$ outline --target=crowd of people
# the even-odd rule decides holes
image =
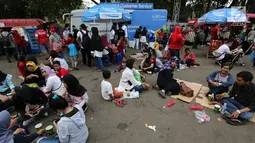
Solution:
[[[51,140],[52,141],[59,141],[63,143],[81,142],[85,142],[90,134],[86,125],[85,113],[88,108],[89,97],[85,88],[74,75],[70,74],[70,70],[79,70],[78,65],[78,60],[79,51],[81,51],[83,64],[92,67],[92,53],[96,59],[98,71],[102,71],[101,94],[103,99],[109,101],[113,100],[117,106],[123,106],[125,98],[137,98],[144,90],[148,90],[151,86],[146,80],[143,74],[157,74],[157,84],[153,86],[161,97],[165,98],[168,96],[179,94],[181,89],[180,83],[174,77],[174,71],[180,69],[180,65],[184,63],[188,67],[199,66],[195,58],[195,54],[187,47],[184,56],[180,58],[180,51],[184,46],[184,40],[181,27],[176,25],[169,38],[162,29],[156,32],[156,37],[154,41],[154,47],[149,47],[148,43],[148,32],[146,28],[139,27],[136,31],[135,37],[135,41],[132,48],[140,49],[144,56],[144,58],[138,67],[135,60],[127,57],[125,50],[128,44],[127,25],[119,25],[119,30],[114,23],[110,32],[110,42],[104,35],[100,36],[97,27],[92,27],[90,33],[85,25],[81,23],[79,31],[74,27],[72,34],[67,25],[61,38],[54,28],[50,29],[50,34],[41,27],[36,33],[36,37],[40,45],[41,51],[45,54],[47,62],[43,63],[38,63],[37,58],[31,55],[25,56],[24,54],[14,55],[18,59],[17,66],[23,81],[18,87],[12,83],[12,75],[0,71],[0,116],[0,131],[1,129],[0,139],[6,142],[24,143],[32,141],[39,138],[39,141]],[[206,78],[210,91],[207,95],[214,98],[216,104],[223,105],[227,102],[227,110],[229,114],[223,114],[224,119],[235,125],[245,124],[253,115],[255,110],[255,86],[252,82],[253,78],[253,74],[249,72],[245,71],[238,73],[236,79],[231,75],[230,70],[232,67],[224,57],[229,53],[228,49],[234,42],[229,40],[219,48],[217,52],[222,53],[217,61],[220,61],[221,70],[213,72]],[[37,133],[31,134],[26,129],[29,124],[39,118],[48,115],[49,109],[55,112],[60,116],[52,122],[57,132],[58,137],[38,137],[44,135],[44,129],[37,130]],[[106,61],[113,62],[113,55],[116,55],[119,61],[119,65],[115,72],[122,72],[118,87],[115,87],[111,82],[111,72],[104,69],[105,60],[103,58],[107,56]],[[9,33],[7,28],[0,35],[9,38],[9,40],[2,40],[6,51],[14,47],[7,43],[12,40],[14,35]],[[169,54],[165,59],[163,54],[159,44],[163,44]],[[64,47],[68,49],[69,56],[72,68],[69,67],[68,60],[66,56]],[[14,107],[16,114],[12,117],[8,111]],[[233,84],[234,86],[229,93],[229,89]],[[7,53],[8,60],[10,63],[10,57]],[[228,91],[229,97],[224,96]]]

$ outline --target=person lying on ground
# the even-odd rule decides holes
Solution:
[[[28,84],[24,84],[20,90],[19,92],[18,92],[14,95],[12,97],[13,104],[17,113],[20,115],[18,119],[19,124],[20,123],[23,123],[23,126],[26,126],[34,120],[34,117],[38,115],[46,105],[48,101],[48,99],[46,95],[37,87],[32,86],[34,85]],[[47,116],[47,114],[44,115]]]
[[[79,104],[85,112],[87,110],[88,106],[88,100],[89,98],[87,94],[87,89],[85,89],[85,87],[81,85],[76,77],[71,74],[66,74],[62,79],[63,84],[64,82],[64,87],[66,88],[67,92],[67,94],[65,94],[64,98],[68,101],[69,105],[69,106],[73,106],[77,104]]]
[[[12,127],[12,123],[13,119],[11,119],[11,116],[9,112],[5,110],[0,112],[0,132],[1,130],[0,138],[1,142],[6,143],[29,143],[33,142],[36,138],[43,135],[44,133],[44,129],[42,129],[33,134],[27,135],[28,134],[24,128],[14,128]]]
[[[221,71],[217,71],[212,73],[206,77],[206,81],[208,82],[208,86],[210,90],[208,94],[206,95],[213,94],[216,96],[218,94],[227,93],[229,91],[229,87],[233,85],[235,80],[234,77],[228,72],[231,70],[230,65],[230,63],[223,63],[221,67]]]
[[[221,45],[218,49],[213,52],[213,56],[214,55],[216,59],[216,63],[220,65],[227,62],[230,62],[232,53],[230,50],[231,45],[232,47],[233,42],[232,40],[228,40],[225,44]]]
[[[164,64],[164,65],[160,70],[157,79],[157,85],[159,88],[160,89],[159,94],[161,96],[164,98],[166,98],[166,95],[178,95],[180,91],[180,87],[176,80],[173,77],[173,73],[175,68],[177,67],[178,59],[177,57],[172,57],[168,62]]]
[[[74,106],[68,106],[68,102],[63,97],[56,95],[51,95],[49,98],[49,106],[54,110],[58,112],[63,114],[59,120],[53,120],[53,125],[54,125],[56,129],[58,134],[59,140],[62,143],[85,143],[87,140],[89,133],[88,129],[86,125],[86,118],[84,112],[82,108],[78,103]]]
[[[62,84],[61,80],[51,68],[47,66],[45,66],[41,68],[41,72],[44,77],[45,77],[46,85],[47,86],[43,87],[43,92],[46,94],[55,94],[63,96],[65,93],[64,84]]]
[[[196,62],[195,58],[195,54],[190,52],[190,50],[191,49],[187,48],[185,49],[185,53],[183,57],[183,64],[186,64],[188,66],[186,67],[198,66],[200,65]]]
[[[123,71],[126,67],[126,63],[127,59],[124,55],[122,58],[122,61],[118,67],[116,71],[115,69],[115,72],[119,72]]]
[[[41,86],[45,85],[45,80],[43,76],[42,75],[40,68],[32,61],[27,61],[26,65],[25,74],[25,81],[24,79],[25,84],[34,84],[36,86]]]
[[[12,82],[12,75],[3,73],[0,69],[0,94],[5,95],[10,94],[12,95],[16,94],[17,90],[19,90],[19,87],[15,86]]]
[[[252,82],[253,78],[253,74],[247,71],[243,71],[239,73],[238,72],[236,81],[232,89],[229,94],[229,98],[222,98],[220,101],[221,104],[224,105],[224,103],[227,103],[227,110],[231,115],[232,116],[227,116],[227,114],[223,115],[224,119],[230,120],[230,122],[234,125],[243,124],[253,116],[255,111],[255,84],[253,83]]]
[[[142,83],[143,82],[138,82],[135,78],[134,74],[133,73],[133,68],[136,66],[135,61],[134,59],[128,59],[126,63],[126,68],[122,73],[121,79],[120,80],[118,89],[121,91],[131,91],[135,90],[136,91],[141,92],[148,89],[150,86],[150,85],[144,82]]]
[[[57,76],[60,78],[61,78],[66,75],[69,74],[69,71],[61,67],[60,62],[58,61],[54,61],[53,64],[53,66]]]

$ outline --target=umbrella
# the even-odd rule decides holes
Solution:
[[[198,22],[209,23],[218,23],[235,22],[248,22],[248,20],[245,14],[239,10],[234,8],[222,8],[224,9],[219,9],[213,10],[207,13],[198,19]]]
[[[82,18],[82,20],[83,22],[88,21],[107,22],[122,22],[131,20],[131,14],[124,10],[124,9],[114,5],[108,5],[104,4],[106,5],[97,5],[93,7],[92,7],[83,13]]]

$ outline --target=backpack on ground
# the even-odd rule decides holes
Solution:
[[[0,42],[4,45],[2,46],[9,47],[11,46],[10,36],[10,34],[9,32],[7,36],[3,36],[2,32],[1,34],[1,37]]]
[[[86,34],[84,32],[80,31],[82,34],[82,40],[81,44],[84,49],[89,48],[90,39],[87,31]]]

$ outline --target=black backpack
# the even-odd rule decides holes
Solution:
[[[88,35],[88,33],[87,31],[85,35],[82,31],[80,31],[82,34],[82,40],[81,44],[84,49],[88,49],[89,48],[90,38]]]
[[[1,32],[1,37],[0,42],[4,45],[2,46],[9,47],[11,46],[10,36],[10,34],[9,32],[7,36],[3,36]]]

